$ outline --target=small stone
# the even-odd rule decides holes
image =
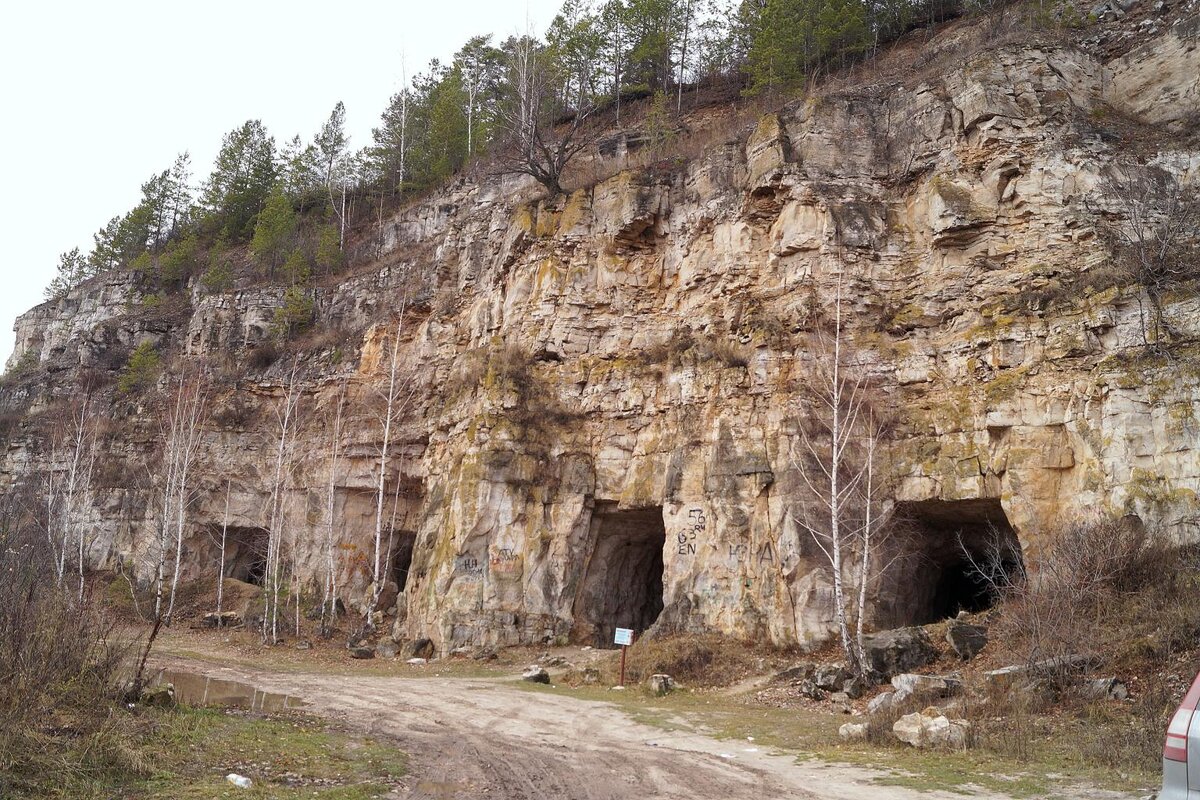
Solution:
[[[161,685],[144,688],[141,693],[140,702],[144,705],[152,707],[165,708],[169,708],[175,706],[176,702],[175,691],[172,683],[161,684]]]
[[[421,638],[405,643],[400,650],[400,654],[404,659],[417,658],[422,658],[428,660],[433,657],[435,649],[431,640],[427,638]]]
[[[845,742],[858,742],[866,740],[869,727],[868,723],[846,723],[839,727],[839,737]]]
[[[1089,680],[1084,685],[1084,692],[1087,697],[1098,700],[1106,699],[1125,700],[1129,697],[1128,689],[1124,682],[1112,677]]]
[[[295,649],[300,650],[308,650],[312,649],[312,643],[306,640],[300,640],[294,645]]]
[[[532,665],[522,673],[521,680],[528,682],[546,684],[550,684],[550,677],[548,672],[539,665]]]
[[[671,692],[675,687],[675,682],[669,675],[663,674],[654,674],[648,680],[647,684],[651,692],[655,695],[661,697]]]
[[[422,665],[426,665],[428,663],[427,659],[416,657],[407,659],[405,663],[416,666]]]

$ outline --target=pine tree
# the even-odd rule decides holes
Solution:
[[[202,195],[201,204],[207,215],[207,226],[221,233],[230,243],[246,241],[253,235],[257,215],[266,203],[276,179],[275,155],[275,143],[259,120],[251,120],[226,135]]]
[[[77,247],[60,255],[56,276],[45,290],[45,298],[50,299],[56,299],[62,297],[73,287],[78,284],[89,276],[89,263]]]
[[[282,278],[292,287],[306,285],[311,275],[311,269],[306,258],[300,249],[296,248],[287,257],[282,268]]]
[[[341,267],[344,259],[339,242],[339,232],[337,227],[333,225],[323,225],[319,231],[315,259],[317,266],[326,272],[333,272]]]
[[[325,124],[314,140],[314,146],[319,159],[320,177],[323,185],[330,189],[333,185],[340,160],[344,157],[349,141],[345,131],[345,109],[343,103],[339,101],[334,108]]]
[[[276,186],[266,201],[266,205],[258,216],[250,248],[252,253],[266,275],[272,276],[290,247],[297,225],[297,218],[292,206],[291,200],[287,197],[280,186]]]
[[[126,366],[118,380],[118,390],[122,393],[127,393],[148,387],[156,380],[161,366],[161,358],[152,344],[148,341],[143,341],[132,353]]]

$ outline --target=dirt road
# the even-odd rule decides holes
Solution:
[[[748,741],[725,741],[690,732],[669,732],[633,721],[618,707],[543,691],[528,691],[506,681],[491,679],[361,677],[308,673],[277,673],[175,657],[157,658],[158,666],[253,684],[261,689],[295,696],[309,703],[312,711],[369,731],[394,737],[411,757],[410,777],[395,797],[446,800],[497,798],[504,800],[595,800],[656,799],[773,800],[777,798],[827,800],[963,800],[963,792],[922,792],[874,783],[880,773],[860,768],[799,761],[793,756],[772,754]],[[1077,798],[1115,798],[1119,795],[1096,791]],[[965,796],[1001,800],[1003,796],[982,792]]]

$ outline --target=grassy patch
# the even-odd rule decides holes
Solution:
[[[387,742],[335,729],[311,716],[296,714],[263,717],[242,712],[181,707],[170,711],[144,710],[127,718],[121,726],[126,769],[62,784],[53,776],[47,776],[46,785],[25,796],[53,798],[135,798],[139,800],[203,800],[233,796],[256,799],[287,800],[300,797],[327,800],[367,800],[384,796],[406,770],[405,755]],[[230,771],[250,777],[255,784],[251,790],[236,789],[224,778]]]
[[[247,796],[269,798],[316,797],[332,800],[355,800],[383,796],[406,770],[406,757],[391,744],[374,739],[331,729],[325,723],[305,715],[253,717],[240,713],[206,709],[182,709],[161,715],[146,747],[153,749],[158,763],[169,765],[165,775],[156,775],[147,783],[146,798],[206,798],[218,796],[230,788],[224,776],[233,771],[253,778],[256,792]]]

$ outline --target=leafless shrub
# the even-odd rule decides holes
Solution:
[[[1046,546],[1025,553],[1025,569],[1014,572],[999,565],[1010,558],[999,544],[975,564],[1003,599],[990,613],[989,649],[1014,664],[1034,668],[1007,684],[993,681],[975,687],[986,702],[969,710],[981,747],[1015,758],[1030,759],[1035,743],[1069,726],[1081,761],[1089,766],[1145,770],[1154,769],[1161,754],[1161,735],[1168,715],[1192,676],[1191,658],[1182,659],[1187,675],[1171,675],[1180,654],[1194,652],[1200,633],[1200,605],[1195,600],[1195,566],[1162,533],[1144,527],[1136,517],[1096,517],[1076,521],[1046,535]],[[1084,666],[1068,657],[1089,653],[1103,659],[1104,673],[1129,680],[1131,699],[1120,704],[1098,695],[1085,679]]]
[[[992,624],[993,638],[1006,644],[1016,662],[1027,666],[1040,665],[1041,677],[1059,690],[1075,683],[1082,666],[1075,657],[1103,651],[1107,617],[1119,600],[1135,594],[1170,573],[1171,549],[1163,537],[1145,528],[1136,517],[1097,517],[1074,521],[1047,535],[1047,545],[1024,556],[1008,551],[1017,545],[996,535],[987,554],[979,559],[963,547],[963,551],[997,596],[1004,599]]]
[[[1141,286],[1145,297],[1142,312],[1143,343],[1161,350],[1178,335],[1164,314],[1164,302],[1170,293],[1186,282],[1200,278],[1200,201],[1195,190],[1166,169],[1125,164],[1119,166],[1102,185],[1101,193],[1111,204],[1101,231],[1109,239],[1114,258],[1112,265],[1121,284]]]
[[[109,734],[113,723],[109,710],[119,691],[125,647],[117,643],[111,628],[86,593],[82,598],[57,586],[51,555],[42,537],[21,524],[21,516],[8,495],[0,509],[0,688],[0,796],[11,797],[46,787],[46,775],[53,774],[60,785],[67,785],[80,773],[98,773],[111,766],[114,759]],[[78,741],[87,741],[87,747],[78,749]]]

